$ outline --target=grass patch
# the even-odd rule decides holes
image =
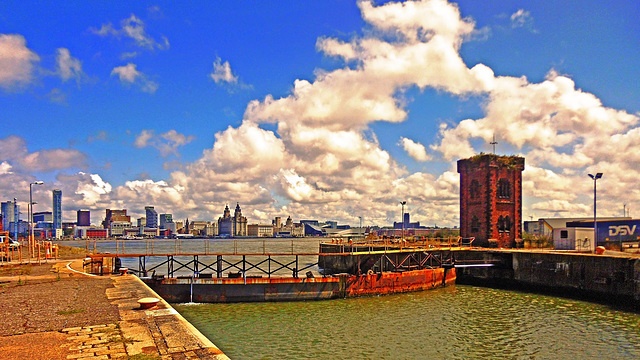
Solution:
[[[60,315],[69,315],[81,313],[85,312],[85,309],[71,309],[73,310],[63,311],[58,311],[57,314]]]
[[[30,275],[32,271],[32,267],[29,263],[25,265],[12,265],[4,266],[0,267],[0,276],[9,276],[26,275]]]

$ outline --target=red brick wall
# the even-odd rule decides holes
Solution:
[[[474,245],[483,246],[514,247],[517,239],[521,239],[522,197],[522,184],[521,175],[524,168],[524,158],[500,156],[492,154],[481,154],[471,158],[458,160],[458,171],[460,175],[460,222],[461,236],[465,238],[475,237]],[[502,179],[509,182],[510,196],[506,198],[498,198],[498,182]],[[507,231],[499,231],[498,224],[500,216],[504,218],[509,217],[510,225]],[[478,231],[472,231],[472,221],[475,216],[479,221]],[[478,184],[476,191],[472,190],[474,179]]]

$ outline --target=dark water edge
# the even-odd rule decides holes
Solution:
[[[487,288],[463,285],[456,285],[445,288],[419,292],[375,297],[308,302],[213,304],[176,304],[175,308],[228,355],[233,359],[484,359],[493,358],[526,359],[605,359],[640,358],[640,315],[591,302],[510,290]]]
[[[464,285],[511,291],[515,291],[524,293],[544,295],[569,299],[584,301],[609,307],[613,310],[628,312],[633,312],[640,315],[640,304],[633,297],[629,296],[596,293],[584,290],[572,288],[565,288],[552,286],[534,285],[503,279],[485,279],[469,277],[459,277],[455,280],[457,285]]]

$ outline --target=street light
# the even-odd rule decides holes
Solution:
[[[42,185],[44,181],[36,181],[29,184],[29,187],[30,199],[28,208],[29,212],[29,246],[30,256],[32,256],[34,251],[35,244],[32,242],[34,242],[33,231],[33,207],[34,203],[32,199],[32,186],[35,185]]]
[[[360,227],[359,231],[362,235],[362,236],[364,240],[364,233],[362,229],[362,216],[358,216],[358,217],[360,221]]]
[[[601,178],[603,174],[604,173],[596,173],[595,175],[589,174],[588,175],[594,182],[594,235],[594,247],[593,251],[595,252],[595,248],[597,247],[598,241],[597,222],[596,201],[596,186],[597,180]]]
[[[405,206],[407,202],[405,201],[401,201],[400,203],[402,207],[401,222],[402,220],[402,244],[404,244],[404,232],[405,228],[404,215],[404,206]]]

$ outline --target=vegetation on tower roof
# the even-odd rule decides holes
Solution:
[[[519,165],[523,165],[524,159],[523,157],[515,155],[499,155],[491,153],[487,154],[482,152],[467,159],[467,160],[478,163],[479,162],[483,162],[488,160],[490,161],[494,161],[500,166],[510,167],[514,167]]]

